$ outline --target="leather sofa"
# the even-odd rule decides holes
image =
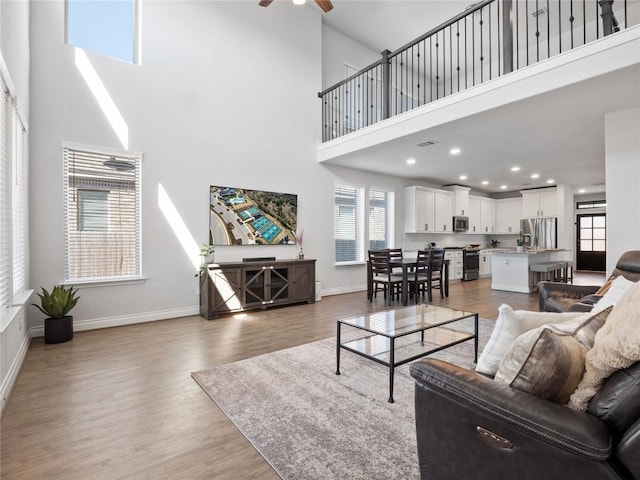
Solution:
[[[640,479],[640,401],[640,362],[612,375],[592,400],[587,412],[577,412],[565,406],[535,397],[473,372],[436,359],[425,359],[411,365],[411,374],[415,380],[415,409],[419,466],[422,480],[475,479],[479,480],[510,479],[581,480]]]
[[[601,297],[594,294],[599,290],[600,286],[592,286],[574,285],[556,282],[548,282],[542,281],[537,284],[539,297],[539,310],[551,312],[584,311],[590,311],[594,305]],[[631,281],[635,282],[640,281],[640,250],[625,252],[618,261],[610,277],[611,278],[622,276]]]

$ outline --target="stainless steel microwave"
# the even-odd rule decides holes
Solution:
[[[466,216],[454,216],[453,219],[453,231],[456,232],[464,232],[468,231],[469,225],[469,218]]]

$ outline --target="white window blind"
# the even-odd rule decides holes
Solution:
[[[362,221],[363,203],[362,199],[363,195],[362,189],[349,186],[339,185],[335,185],[335,204],[334,216],[335,222],[335,259],[336,263],[362,261]]]
[[[141,156],[121,155],[64,147],[64,179],[66,250],[65,277],[66,281],[118,280],[141,276],[140,228],[140,190]]]
[[[10,111],[9,100],[9,93],[4,83],[0,79],[0,310],[10,307],[11,263],[11,256],[10,247],[11,239],[10,235],[11,229],[11,214],[10,209],[11,199],[10,195],[11,189],[10,166],[11,159],[9,154],[10,132],[10,128],[9,115]]]
[[[26,155],[25,145],[26,131],[20,119],[16,109],[14,117],[15,121],[14,125],[15,135],[12,181],[12,232],[13,240],[12,255],[13,259],[12,264],[12,271],[13,295],[14,297],[25,289],[26,251],[26,179],[25,169]]]
[[[369,189],[369,249],[383,249],[392,247],[392,217],[393,193],[375,189]]]

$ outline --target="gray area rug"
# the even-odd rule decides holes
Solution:
[[[419,479],[414,417],[414,383],[407,364],[396,369],[394,388],[394,404],[388,403],[388,368],[346,351],[341,353],[341,376],[335,375],[336,350],[335,337],[192,373],[193,378],[254,446],[284,480],[332,480]],[[469,341],[430,355],[467,368],[473,368],[473,342]],[[494,321],[481,319],[479,328],[480,352],[492,332]]]

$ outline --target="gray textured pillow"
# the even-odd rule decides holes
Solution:
[[[587,348],[569,333],[563,333],[550,326],[544,326],[525,333],[518,337],[511,345],[500,364],[495,380],[509,385],[513,388],[562,404],[566,403],[582,378],[584,367],[584,358]]]
[[[522,334],[514,341],[505,354],[494,380],[506,383],[516,389],[530,393],[539,397],[563,404],[567,402],[581,380],[585,367],[585,353],[593,346],[595,334],[604,324],[611,310],[611,306],[603,311],[585,318],[579,317],[560,324],[546,325]]]

